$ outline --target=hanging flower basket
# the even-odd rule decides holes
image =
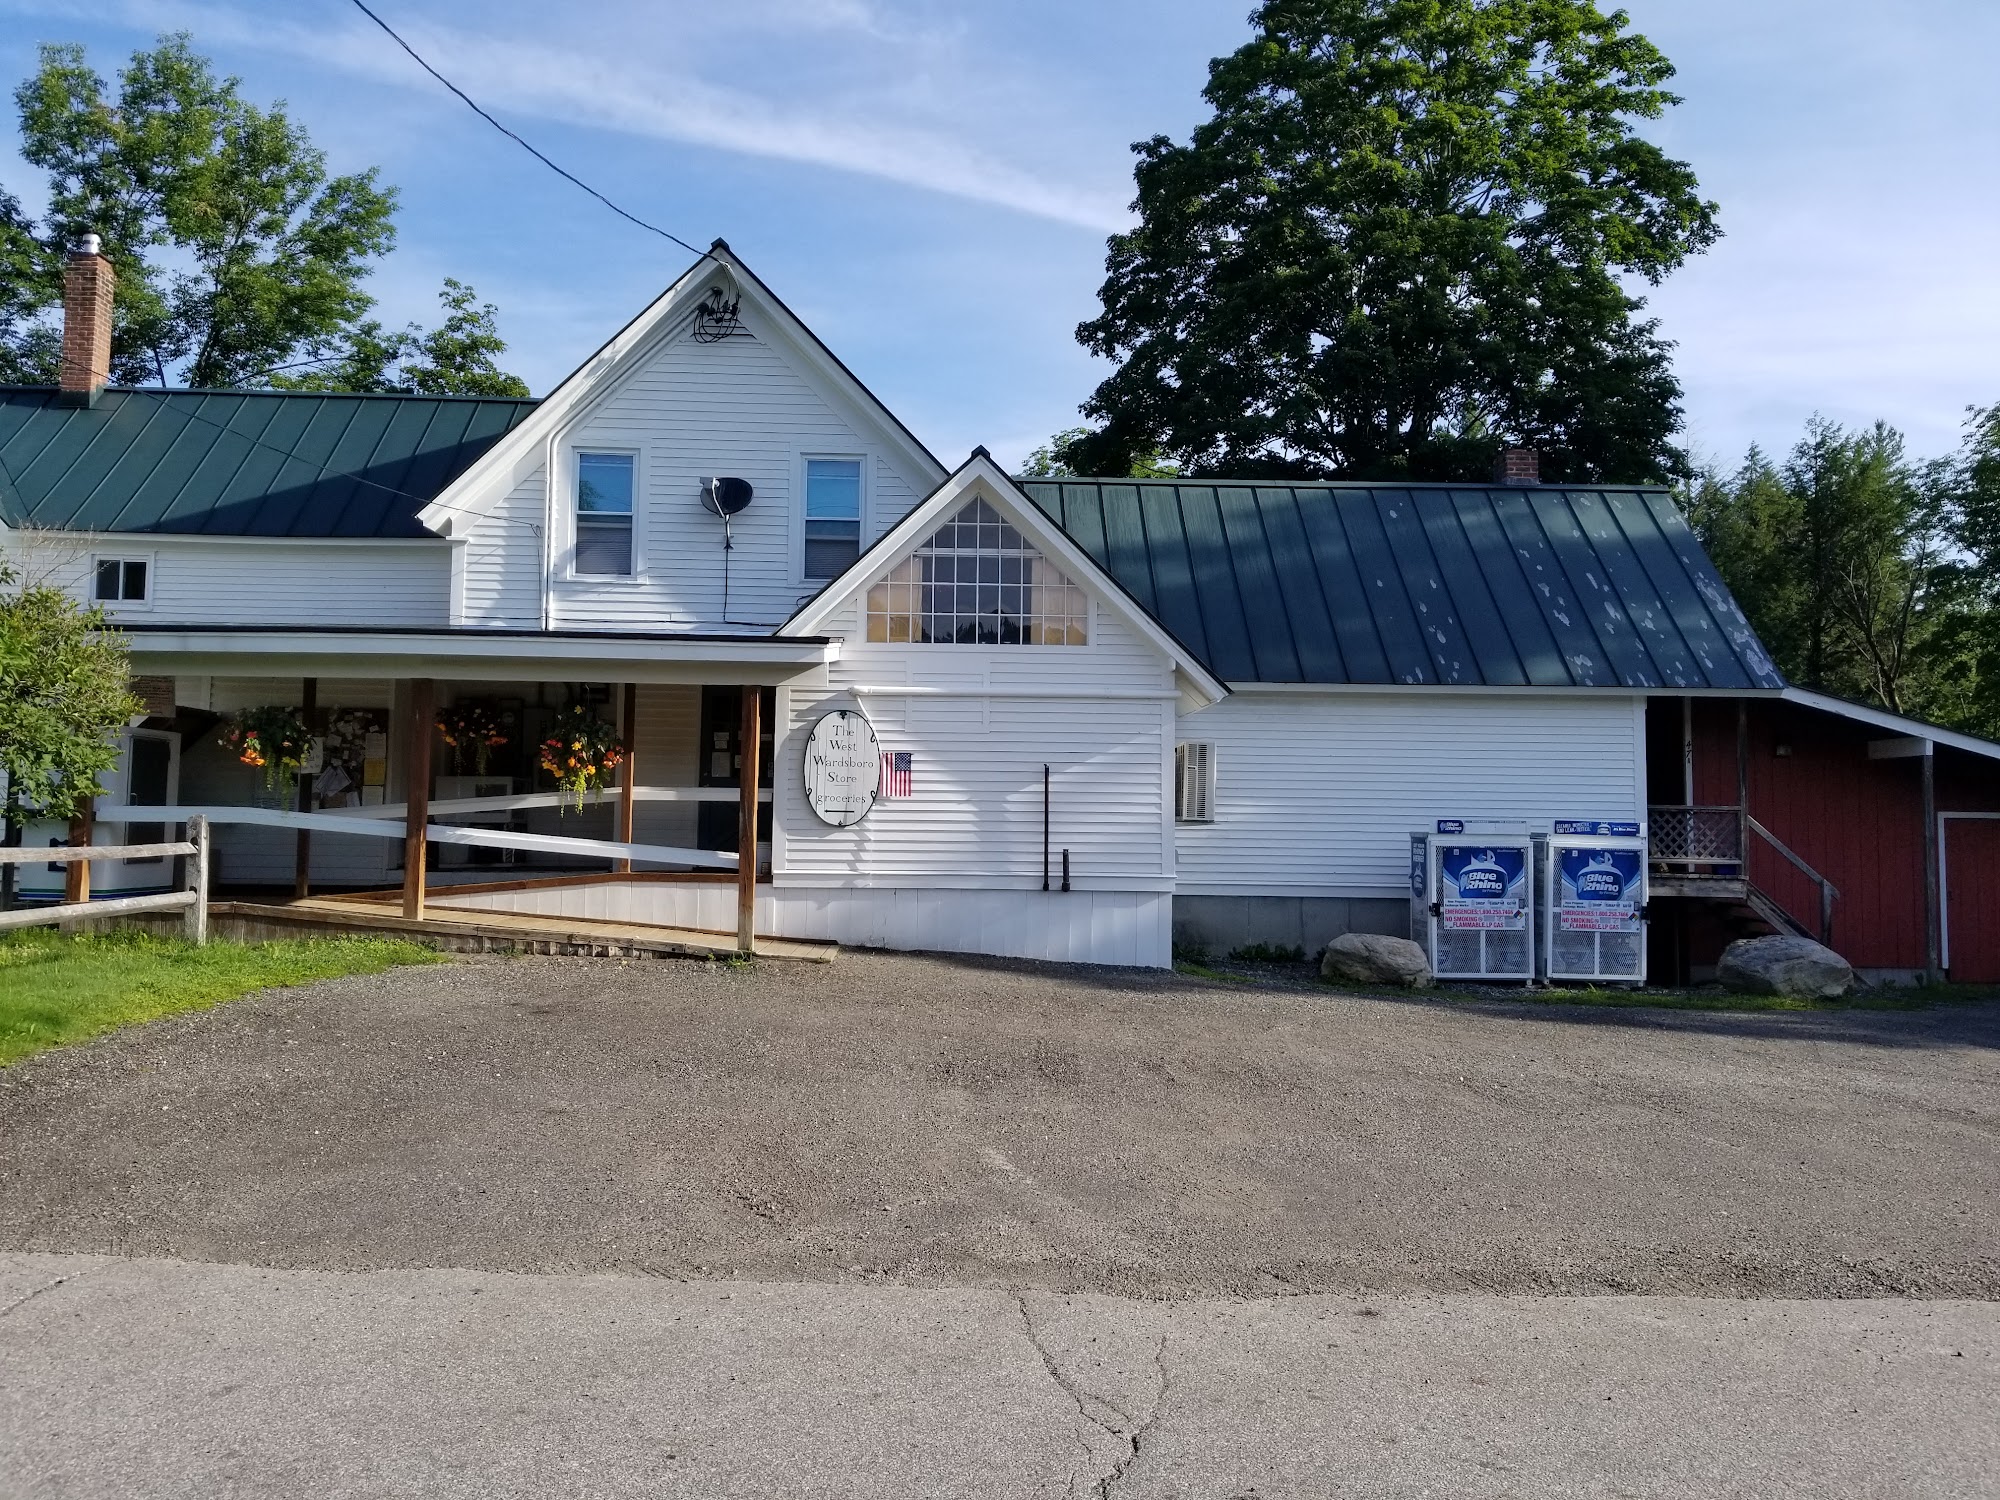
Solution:
[[[613,728],[583,704],[572,704],[561,712],[540,747],[540,766],[554,777],[561,798],[559,810],[572,805],[580,809],[585,795],[600,793],[608,784],[612,773],[624,760],[627,752],[616,736]]]
[[[275,790],[284,778],[298,776],[310,750],[310,732],[296,708],[282,705],[268,705],[241,711],[223,732],[222,740],[234,750],[242,763],[262,770],[266,791]]]
[[[444,743],[452,752],[454,771],[463,773],[467,755],[472,759],[474,774],[485,775],[489,770],[492,751],[508,744],[508,736],[503,732],[499,715],[493,705],[485,701],[473,700],[454,705],[438,713],[437,726]]]

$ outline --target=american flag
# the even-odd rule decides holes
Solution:
[[[912,796],[912,756],[910,752],[884,752],[881,756],[881,779],[880,796],[887,798],[906,798]]]

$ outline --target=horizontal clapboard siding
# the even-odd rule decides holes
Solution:
[[[926,476],[901,471],[863,429],[862,419],[800,372],[772,343],[746,333],[706,345],[683,334],[670,340],[566,431],[556,445],[563,471],[556,479],[554,622],[569,627],[716,630],[778,626],[819,587],[803,578],[803,463],[808,455],[858,457],[864,464],[862,544],[870,543],[914,507]],[[637,454],[636,534],[642,574],[639,582],[568,578],[574,453],[595,448]],[[733,522],[727,609],[723,589],[723,524],[698,503],[701,480],[718,474],[744,478],[753,486],[754,500]],[[491,585],[467,571],[467,615],[478,621]]]
[[[466,538],[460,555],[461,589],[453,624],[497,628],[536,628],[543,622],[543,532],[547,477],[545,465],[514,486],[487,511],[474,518],[457,518],[453,530],[463,528]]]
[[[1630,818],[1643,817],[1644,747],[1637,699],[1619,694],[1596,696],[1366,694],[1257,696],[1245,693],[1179,721],[1178,738],[1211,742],[1216,752],[1215,822],[1176,829],[1181,894],[1393,895],[1407,889],[1409,836],[1443,817],[1546,821],[1559,817]]]
[[[135,626],[201,623],[234,625],[357,624],[444,626],[449,619],[450,553],[447,544],[353,543],[206,542],[154,537],[66,535],[19,549],[25,575],[49,578],[82,600],[92,597],[94,556],[141,558],[150,561],[150,599],[142,605],[109,605],[112,619]]]
[[[1043,766],[1050,767],[1050,841],[1058,877],[1062,849],[1071,850],[1073,880],[1079,889],[1165,889],[1173,876],[1170,827],[1171,670],[1166,658],[1100,607],[1094,615],[1091,644],[1077,648],[861,645],[859,607],[851,606],[826,627],[850,643],[819,683],[782,692],[776,772],[781,823],[778,867],[780,883],[849,882],[876,885],[1039,887],[1043,872]],[[885,801],[853,828],[834,829],[815,818],[803,795],[803,756],[812,725],[826,712],[859,704],[874,724],[884,749],[913,755],[913,796]],[[898,686],[937,690],[930,693],[870,693],[865,689]]]

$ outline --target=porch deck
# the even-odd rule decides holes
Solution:
[[[268,902],[221,901],[209,903],[211,916],[233,936],[247,938],[350,935],[400,935],[452,951],[511,951],[579,956],[725,958],[739,954],[737,934],[636,923],[452,907],[447,886],[428,900],[424,919],[403,916],[398,891]],[[754,947],[758,958],[829,963],[840,951],[835,943],[759,936]]]

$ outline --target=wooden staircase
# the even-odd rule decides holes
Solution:
[[[1649,809],[1650,851],[1649,887],[1653,898],[1679,898],[1718,903],[1722,920],[1736,936],[1760,936],[1786,932],[1831,946],[1837,888],[1741,807],[1656,806]],[[1797,914],[1747,876],[1753,839],[1761,842],[1815,885],[1818,897],[1818,912]]]

